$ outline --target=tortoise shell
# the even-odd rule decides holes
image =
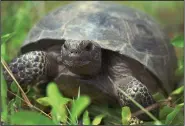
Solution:
[[[62,43],[69,39],[76,40],[92,40],[98,43],[104,49],[114,51],[134,59],[138,61],[142,64],[156,76],[162,83],[163,89],[164,87],[168,93],[174,88],[172,84],[173,80],[173,74],[175,70],[176,66],[176,58],[174,50],[167,36],[162,30],[160,25],[155,22],[155,20],[150,17],[146,14],[137,10],[121,5],[116,4],[109,2],[84,1],[82,2],[75,2],[61,7],[57,9],[50,13],[42,19],[32,28],[27,37],[21,49],[22,54],[32,50],[37,50],[46,49],[55,44]],[[57,40],[55,41],[47,41],[49,40]]]

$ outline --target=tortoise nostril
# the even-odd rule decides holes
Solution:
[[[79,52],[75,51],[71,51],[71,54],[77,54]]]

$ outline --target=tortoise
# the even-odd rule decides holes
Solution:
[[[21,85],[43,85],[53,81],[58,85],[61,91],[65,96],[72,97],[76,96],[80,87],[81,94],[85,94],[90,96],[93,103],[111,104],[121,106],[130,106],[132,111],[139,110],[119,89],[123,91],[134,99],[144,107],[148,107],[156,102],[152,96],[153,93],[160,91],[165,94],[169,94],[175,87],[173,80],[174,72],[177,66],[175,53],[173,47],[170,43],[168,36],[164,32],[160,25],[151,17],[145,13],[138,10],[110,2],[84,1],[82,2],[74,2],[58,8],[44,17],[31,29],[20,50],[20,55],[19,55],[9,63],[10,70]],[[13,81],[5,70],[5,78],[9,84]],[[147,120],[150,118],[144,114],[143,114],[138,117],[143,120]],[[157,108],[151,111],[153,114],[157,116],[159,112]]]

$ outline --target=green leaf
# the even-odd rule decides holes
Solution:
[[[8,33],[10,34],[6,34],[1,37],[2,44],[9,40],[15,33]]]
[[[172,95],[178,95],[184,92],[184,85],[180,87],[175,90],[170,94]]]
[[[154,125],[162,125],[161,120],[160,122],[158,121],[154,121]]]
[[[173,111],[175,109],[169,106],[164,106],[160,111],[159,116],[160,120],[165,119],[166,119],[167,115]]]
[[[54,123],[48,118],[44,116],[39,113],[30,111],[21,111],[17,112],[14,114],[10,116],[11,124],[16,125],[14,124],[21,125],[54,125]]]
[[[175,122],[181,122],[182,120],[182,118],[179,119],[181,120],[178,120],[179,118],[176,117],[182,117],[184,115],[182,113],[184,112],[181,112],[182,108],[184,105],[184,103],[181,104],[177,105],[173,111],[167,115],[166,119],[165,124],[175,124]],[[182,115],[182,116],[178,116],[179,114]]]
[[[98,125],[102,122],[100,121],[106,116],[102,114],[101,114],[97,116],[93,119],[92,124],[93,125]]]
[[[85,111],[83,115],[83,125],[90,125],[90,120],[88,111]]]
[[[60,123],[60,119],[61,117],[56,111],[56,109],[52,108],[51,112],[52,118],[53,121],[56,125]]]
[[[183,35],[179,35],[175,37],[174,37],[172,41],[172,44],[177,47],[183,48],[184,46],[184,36]]]
[[[15,97],[15,103],[18,108],[22,108],[21,107],[22,102],[20,98],[19,97],[21,97],[22,97],[19,89],[16,83],[14,82],[13,81],[10,87],[11,91],[17,95],[18,96],[20,96],[18,97]]]
[[[105,119],[104,117],[104,122],[105,126],[107,123],[107,125],[114,124],[116,125],[121,124],[121,115],[120,117],[121,113],[121,108],[119,107],[115,107],[111,108],[107,106],[109,105],[105,104],[103,104],[96,106],[98,105],[93,105],[91,104],[88,108],[89,113],[94,117],[97,115],[103,114],[107,117]]]
[[[64,99],[60,98],[63,97],[60,93],[60,91],[58,89],[57,85],[54,83],[50,83],[47,88],[47,95],[49,98],[49,100],[48,100],[52,107],[52,117],[56,119],[53,120],[57,120],[59,124],[60,121],[64,123],[68,122],[67,121],[67,113],[65,103],[66,105],[66,99],[62,98]]]
[[[47,95],[51,98],[53,98],[53,101],[57,103],[59,102],[57,98],[63,97],[62,96],[59,90],[58,89],[58,88],[56,84],[51,82],[48,86],[47,89]]]
[[[6,55],[6,45],[7,44],[3,43],[1,45],[1,56],[6,60],[8,60],[9,57]]]
[[[7,85],[4,78],[2,71],[1,72],[1,99],[2,105],[1,103],[2,107],[2,114],[1,112],[2,116],[1,114],[1,119],[6,122],[8,116],[8,112],[7,99]]]
[[[143,125],[149,126],[154,125],[163,125],[165,122],[165,120],[160,120],[160,122],[158,121],[144,121]]]
[[[129,123],[130,118],[131,120],[131,112],[129,107],[125,106],[126,107],[122,107],[122,111],[121,116],[122,114],[122,124],[124,125],[128,125]]]
[[[182,108],[184,105],[184,103],[180,103],[182,104],[178,104],[176,107]]]
[[[77,124],[76,121],[78,118],[80,114],[81,116],[81,114],[84,110],[90,103],[90,98],[86,96],[82,96],[80,97],[76,100],[74,101],[72,105],[70,118],[71,120],[71,124]]]
[[[13,93],[17,93],[19,89],[17,85],[15,85],[17,84],[13,82],[10,86],[10,88]]]
[[[179,61],[178,59],[178,68],[176,69],[175,74],[175,75],[179,76],[177,75],[183,75],[184,73],[184,59],[180,59]]]
[[[40,104],[44,106],[49,106],[50,104],[49,97],[41,97],[43,98],[38,98],[36,101]]]
[[[12,36],[16,33],[9,33],[11,34],[6,34],[2,36],[1,37],[1,55],[5,60],[9,60],[9,58],[6,51],[7,50],[6,41],[8,41],[11,37],[12,39]]]
[[[51,98],[47,97],[41,97],[43,98],[38,98],[36,101],[40,104],[44,106],[48,106],[53,104],[49,103],[53,101],[49,99]],[[67,104],[70,100],[71,102],[71,99],[62,97],[58,100],[61,100],[63,104]]]
[[[15,99],[12,99],[10,102],[9,100],[8,107],[10,110],[10,115],[11,115],[15,113],[15,107],[16,107],[15,103]]]
[[[158,92],[154,94],[153,97],[156,101],[165,100],[165,97],[162,93]]]

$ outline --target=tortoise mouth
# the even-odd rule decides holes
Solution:
[[[69,60],[71,61],[67,60],[64,60],[63,63],[65,65],[68,67],[80,67],[90,64],[91,61],[87,61],[77,60]]]

